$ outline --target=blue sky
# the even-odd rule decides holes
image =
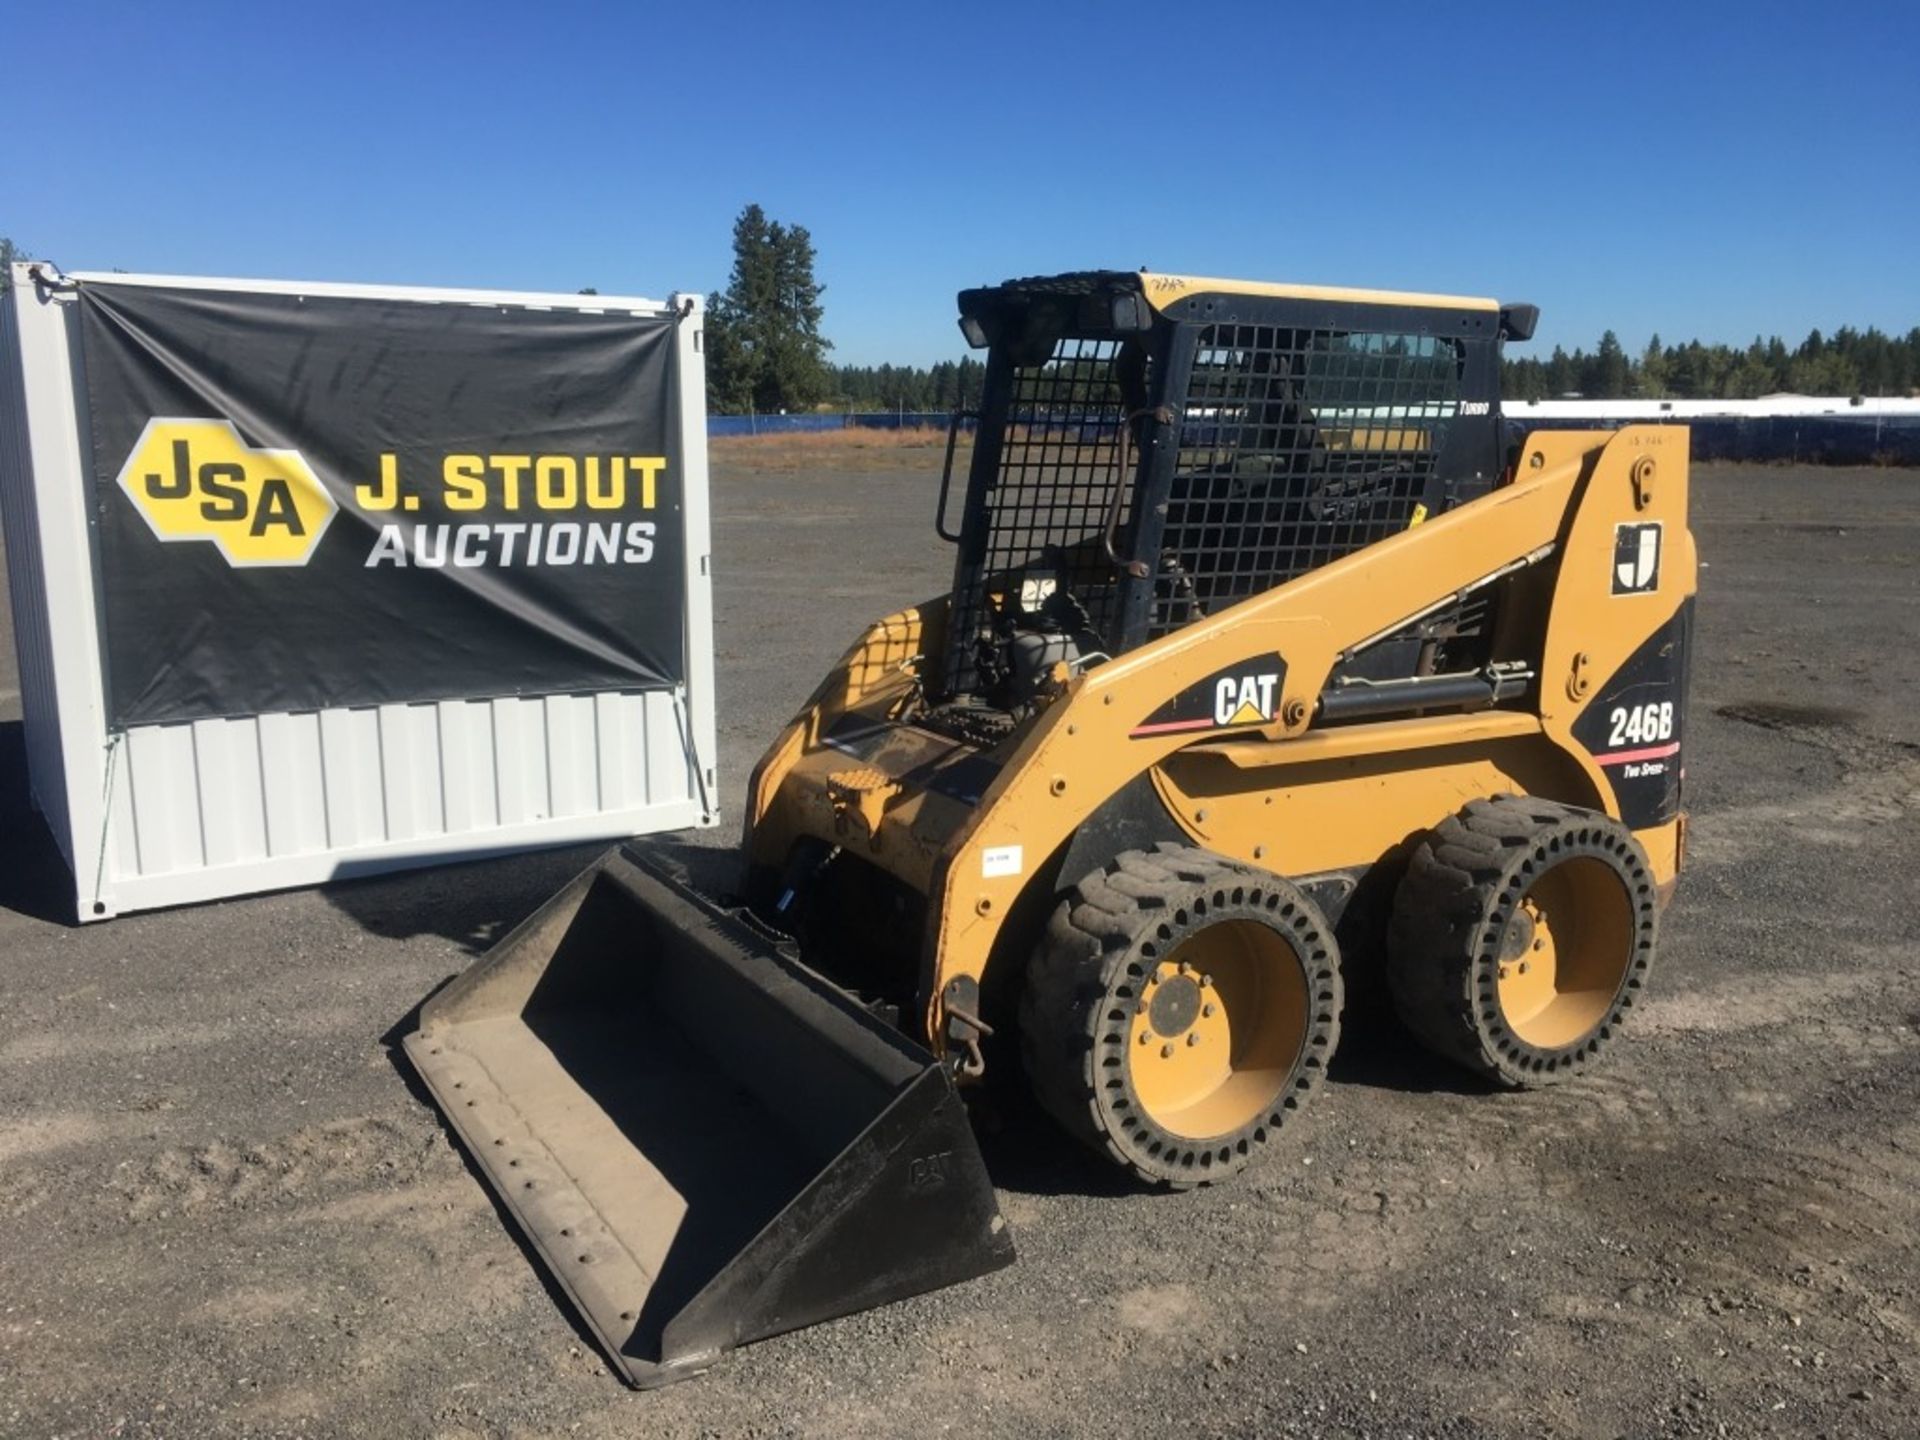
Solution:
[[[813,231],[836,359],[922,363],[959,354],[953,292],[1010,275],[1106,266],[1488,294],[1544,307],[1536,353],[1593,342],[1608,325],[1636,348],[1652,333],[1733,341],[1849,324],[1904,330],[1920,323],[1920,5],[1324,5],[1250,4],[638,5],[104,5],[68,0],[9,9],[0,120],[12,142],[0,171],[0,232],[64,267],[659,294],[724,285],[733,216],[750,200]]]

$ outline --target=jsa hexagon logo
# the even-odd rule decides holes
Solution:
[[[306,564],[339,507],[298,451],[249,448],[229,421],[156,417],[150,420],[119,474],[118,483],[161,541],[211,541],[231,566],[294,566]]]

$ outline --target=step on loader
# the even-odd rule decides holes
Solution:
[[[1577,1073],[1614,1041],[1648,979],[1659,917],[1683,862],[1682,755],[1696,560],[1687,522],[1688,433],[1678,426],[1525,435],[1501,416],[1500,347],[1533,332],[1533,307],[1454,297],[1098,272],[1014,281],[960,295],[962,333],[989,354],[963,492],[953,486],[958,416],[933,524],[957,553],[950,592],[871,624],[770,747],[750,782],[738,904],[703,898],[642,846],[614,850],[425,1005],[405,1048],[475,1161],[629,1381],[647,1387],[697,1372],[740,1343],[988,1273],[1014,1255],[961,1099],[989,1068],[1018,1075],[1063,1131],[1146,1184],[1176,1189],[1227,1179],[1274,1141],[1324,1080],[1343,1016],[1343,955],[1375,958],[1399,1019],[1431,1049],[1503,1087],[1541,1086]]]

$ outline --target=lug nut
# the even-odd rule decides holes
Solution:
[[[1162,1058],[1171,1058],[1175,1052],[1175,1047],[1170,1043],[1163,1045],[1161,1052]]]
[[[1200,1043],[1200,1035],[1196,1032],[1190,1031],[1187,1036],[1186,1042],[1189,1047],[1196,1046]]]
[[[1202,1006],[1202,1014],[1203,1018],[1212,1018],[1216,1013],[1216,1005],[1209,1003]]]

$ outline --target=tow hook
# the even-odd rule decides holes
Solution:
[[[978,1015],[978,983],[967,977],[958,977],[946,987],[943,1007],[946,1018],[946,1038],[949,1044],[961,1047],[965,1053],[956,1066],[958,1075],[971,1079],[984,1075],[985,1061],[978,1042],[993,1034],[993,1028]]]

